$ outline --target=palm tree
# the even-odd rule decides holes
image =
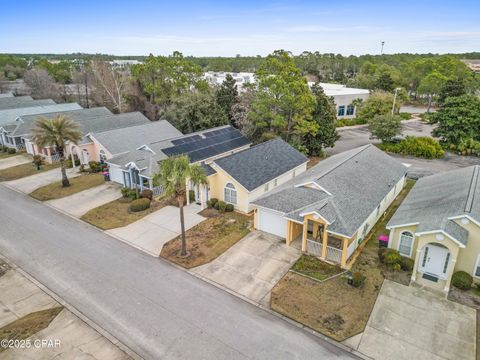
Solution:
[[[189,158],[186,155],[182,156],[168,158],[160,162],[160,167],[159,172],[154,175],[154,182],[162,187],[164,192],[165,196],[169,197],[174,196],[178,201],[180,212],[181,231],[182,243],[181,256],[186,256],[186,243],[185,234],[184,213],[183,209],[186,198],[188,196],[187,189],[187,181],[190,181],[194,185],[207,185],[208,181],[203,169],[199,164],[190,164]]]
[[[38,118],[32,131],[32,140],[38,147],[42,148],[48,146],[55,148],[59,155],[60,159],[62,179],[62,186],[65,187],[71,186],[66,174],[65,159],[65,150],[67,142],[71,142],[76,144],[81,140],[83,135],[77,123],[67,116],[61,114],[52,118],[42,117]]]

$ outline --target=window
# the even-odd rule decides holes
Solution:
[[[346,111],[346,115],[354,115],[354,113],[355,107],[352,105],[348,105]]]
[[[405,231],[401,233],[400,238],[398,250],[401,255],[404,256],[410,257],[411,255],[412,248],[413,242],[413,234],[409,232]]]
[[[339,106],[338,109],[338,116],[344,116],[345,114],[345,106],[343,105],[341,106]]]
[[[265,192],[269,191],[269,183],[266,183],[264,186],[264,190]]]
[[[474,270],[473,275],[476,277],[480,277],[480,253],[477,257],[477,261],[476,261]]]
[[[99,154],[100,162],[103,163],[107,160],[106,155],[104,150],[103,149],[99,151]]]
[[[424,269],[428,255],[428,252],[429,248],[427,247],[425,247],[424,254],[422,262],[422,266]]]
[[[233,184],[229,183],[227,183],[225,188],[224,191],[224,201],[231,204],[237,204],[237,192]]]

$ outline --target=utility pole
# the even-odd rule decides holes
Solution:
[[[381,44],[381,55],[383,55],[383,52],[385,41],[382,41]]]
[[[85,68],[84,69],[84,77],[85,87],[86,103],[86,107],[89,108],[88,90],[88,89],[87,72]]]

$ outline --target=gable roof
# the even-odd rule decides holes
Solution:
[[[0,99],[7,98],[15,97],[13,96],[15,95],[11,92],[6,92],[8,93],[0,93]]]
[[[156,141],[161,141],[167,139],[183,136],[183,134],[167,121],[162,120],[151,122],[139,112],[135,113],[119,114],[124,116],[128,115],[132,119],[136,118],[137,124],[131,124],[134,126],[122,127],[105,131],[98,131],[92,130],[92,136],[108,150],[112,154],[118,154],[134,150],[143,145]],[[148,122],[142,121],[143,118]]]
[[[81,106],[76,103],[66,103],[64,104],[58,104],[41,106],[37,106],[21,108],[12,109],[0,110],[0,125],[10,124],[16,121],[19,117],[27,115],[36,115],[54,112],[58,112],[71,110],[82,109]]]
[[[480,224],[480,165],[468,167],[421,178],[417,182],[388,223],[387,227],[401,226],[405,224],[418,223],[417,232],[424,232],[443,231],[459,241],[465,246],[468,238],[468,232],[451,219],[462,216],[468,216]]]
[[[14,123],[16,124],[15,128],[11,131],[9,135],[14,137],[23,136],[28,136],[35,125],[36,120],[40,117],[52,118],[58,115],[62,114],[69,117],[80,125],[83,130],[86,120],[93,119],[94,122],[97,122],[97,119],[103,116],[112,115],[108,109],[104,107],[99,107],[97,108],[81,109],[46,113],[38,115],[39,114],[22,116]],[[101,122],[99,119],[98,121],[100,124]]]
[[[315,212],[329,221],[328,231],[351,237],[367,219],[385,197],[406,173],[406,167],[396,160],[372,145],[367,145],[329,157],[307,171],[253,202],[254,204],[282,212],[286,218],[298,221],[303,221],[303,213]],[[291,188],[305,188],[302,193]]]
[[[253,190],[289,171],[307,162],[308,158],[281,139],[275,139],[256,145],[250,148],[216,160],[213,162],[217,165],[231,176],[245,188],[249,191]]]
[[[19,108],[32,107],[37,106],[52,105],[57,104],[53,100],[49,99],[37,100],[30,99],[32,98],[26,95],[25,100],[23,96],[22,97],[4,98],[0,98],[0,110],[12,109]]]

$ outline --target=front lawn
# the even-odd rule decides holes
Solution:
[[[0,340],[23,340],[28,338],[40,331],[48,327],[55,317],[62,311],[63,307],[62,306],[45,310],[34,312],[16,320],[0,329]],[[8,348],[6,347],[0,347],[0,353]]]
[[[370,232],[366,239],[366,245],[353,265],[351,271],[362,273],[366,278],[364,285],[358,288],[349,285],[345,276],[341,275],[322,282],[319,282],[291,272],[287,273],[272,290],[271,305],[272,309],[338,341],[342,341],[363,331],[366,325],[385,277],[403,283],[411,277],[408,272],[388,270],[385,265],[381,263],[378,257],[378,235],[389,233],[385,227],[389,220],[415,183],[411,180],[407,180],[406,186],[390,206],[385,215]],[[332,267],[313,257],[304,256],[291,269],[322,280],[326,278],[326,274]]]
[[[220,213],[210,208],[211,217],[187,231],[186,230],[187,253],[186,257],[180,257],[181,245],[181,238],[180,236],[168,242],[164,245],[160,255],[165,258],[185,268],[190,268],[202,265],[208,263],[216,258],[227,250],[238,241],[250,232],[250,226],[251,218],[245,215],[233,212]]]
[[[4,169],[0,170],[0,181],[7,181],[14,180],[33,175],[50,170],[60,167],[60,163],[48,164],[42,165],[40,170],[36,170],[36,166],[31,163],[23,164]]]
[[[149,208],[145,210],[137,212],[130,212],[129,208],[131,200],[123,198],[121,198],[100,206],[89,211],[81,217],[81,220],[89,223],[103,230],[107,230],[125,226],[138,220],[160,209],[169,204],[169,201],[161,199],[162,200],[152,200]]]
[[[322,281],[343,271],[340,266],[331,265],[317,259],[316,257],[308,255],[302,255],[294,264],[291,269],[297,272],[316,279]]]
[[[60,181],[41,187],[33,191],[30,195],[37,200],[44,201],[62,198],[79,192],[93,187],[101,185],[105,182],[104,180],[104,176],[100,174],[85,174],[77,177],[73,177],[69,179],[70,185],[69,187],[62,187],[62,182]]]
[[[18,151],[17,153],[10,154],[7,152],[0,151],[0,160],[15,156],[19,155]]]

